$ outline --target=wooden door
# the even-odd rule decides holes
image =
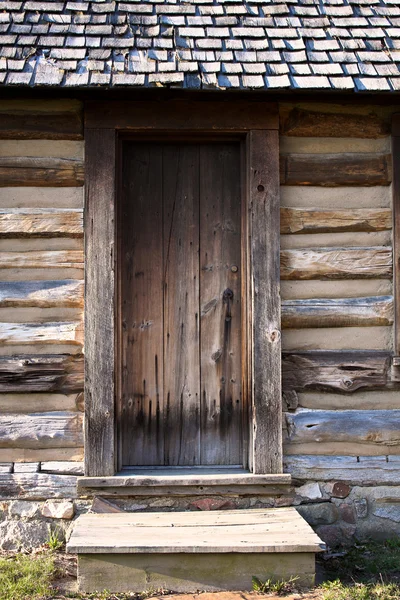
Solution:
[[[243,460],[243,397],[241,312],[242,307],[241,180],[240,142],[219,142],[153,142],[127,141],[123,143],[121,181],[121,204],[118,229],[119,246],[119,397],[121,462],[123,466],[216,465],[240,465]]]

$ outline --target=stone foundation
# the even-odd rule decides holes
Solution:
[[[386,538],[400,535],[400,485],[359,485],[336,480],[322,482],[295,480],[289,494],[275,497],[226,495],[204,496],[140,496],[125,498],[77,498],[76,493],[76,478],[83,473],[82,463],[66,462],[48,463],[20,463],[0,465],[0,549],[7,550],[27,549],[41,545],[48,540],[50,531],[56,531],[61,539],[67,537],[75,517],[90,510],[97,512],[134,511],[182,511],[240,509],[271,507],[294,506],[330,548],[345,544],[350,545],[356,541],[368,538]]]

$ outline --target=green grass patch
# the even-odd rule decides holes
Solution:
[[[41,554],[31,555],[20,554],[9,557],[0,557],[0,596],[1,600],[37,600],[51,596],[52,590],[51,585],[51,581],[54,576],[55,572],[54,556],[50,553],[45,553]]]
[[[361,583],[345,584],[338,580],[333,582],[327,582],[321,586],[323,593],[323,600],[399,600],[400,596],[400,587],[394,583]]]

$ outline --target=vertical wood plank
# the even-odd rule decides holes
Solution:
[[[85,138],[86,171],[85,216],[85,253],[86,259],[85,282],[85,474],[89,476],[109,476],[115,473],[114,397],[114,224],[115,198],[115,131],[110,129],[86,129]]]
[[[165,465],[193,465],[200,463],[200,387],[199,326],[199,146],[194,144],[169,145],[165,143],[163,153],[164,244],[164,394],[166,435],[165,440]]]
[[[393,265],[394,289],[393,293],[394,297],[394,352],[398,357],[400,354],[400,112],[392,116],[392,153],[393,175],[392,185],[393,201]]]
[[[201,464],[240,464],[242,460],[242,422],[241,315],[241,225],[240,148],[238,143],[215,144],[201,145],[200,154],[200,287],[201,329]]]
[[[253,365],[253,472],[258,473],[282,473],[281,355],[279,247],[279,221],[280,217],[279,196],[279,144],[277,131],[268,131],[251,131],[249,135],[250,172],[249,181],[249,193],[251,209],[251,253],[252,275]]]
[[[121,298],[122,302],[121,311],[121,405],[122,463],[127,466],[140,465],[163,465],[164,436],[163,431],[163,317],[162,301],[162,148],[156,144],[135,143],[124,145],[122,181],[123,202],[121,216]]]

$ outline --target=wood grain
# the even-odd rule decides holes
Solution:
[[[24,111],[20,109],[14,110],[11,108],[5,109],[0,105],[0,139],[21,139],[76,140],[83,139],[83,127],[81,111],[64,111],[66,110],[41,112],[35,111],[34,106],[26,107]]]
[[[45,187],[61,187],[82,186],[84,182],[84,168],[82,160],[78,160],[48,157],[43,158],[29,157],[0,157],[0,187],[19,187],[30,186]]]
[[[393,206],[393,254],[394,258],[393,273],[393,280],[395,304],[394,331],[394,351],[396,355],[400,355],[400,261],[400,112],[392,116],[392,147],[393,169],[393,181],[392,190],[393,194],[392,198]]]
[[[198,130],[203,133],[209,131],[247,131],[251,129],[270,129],[277,130],[279,126],[278,106],[274,103],[241,101],[201,101],[170,98],[162,102],[152,101],[143,102],[117,101],[98,102],[92,101],[85,103],[85,128],[92,128],[98,127],[143,130],[191,131]]]
[[[382,186],[389,185],[392,177],[391,168],[391,155],[383,154],[352,153],[330,154],[304,154],[280,155],[280,179],[281,185],[301,185],[331,187],[344,186]]]
[[[83,307],[84,286],[83,281],[75,280],[49,280],[47,281],[13,281],[9,282],[3,281],[0,282],[0,307],[36,307],[41,308],[64,307]]]
[[[203,146],[200,151],[200,250],[201,378],[201,464],[237,465],[242,463],[242,408],[241,325],[241,215],[240,145],[228,143]]]
[[[0,322],[0,342],[3,346],[12,345],[20,346],[33,344],[42,345],[52,344],[83,345],[83,339],[82,322],[26,323],[6,323]]]
[[[122,202],[119,228],[121,236],[119,267],[120,271],[121,359],[121,409],[122,465],[149,465],[163,464],[164,453],[163,358],[163,294],[162,281],[163,277],[162,216],[162,149],[151,144],[138,144],[124,145],[122,173]]]
[[[71,499],[76,498],[76,476],[56,475],[40,473],[21,473],[17,474],[0,474],[0,498],[24,500],[45,500],[55,498],[67,498]],[[58,450],[51,450],[55,452]]]
[[[56,411],[83,411],[83,393],[72,393],[68,394],[58,393],[16,393],[12,392],[0,394],[0,413],[32,413]]]
[[[0,269],[54,269],[83,269],[84,265],[84,255],[82,251],[78,250],[59,250],[43,251],[33,250],[35,251],[13,252],[0,252]]]
[[[372,112],[369,114],[354,114],[343,112],[325,112],[305,110],[300,108],[293,108],[291,111],[283,111],[281,118],[281,133],[288,136],[342,138],[352,137],[357,138],[378,138],[383,137],[389,134],[389,127],[387,123],[377,115]]]
[[[286,300],[282,302],[282,327],[292,329],[302,328],[367,326],[388,325],[393,324],[393,315],[394,309],[392,296],[372,296],[374,297],[334,299],[314,299]]]
[[[115,205],[115,132],[111,130],[94,129],[85,132],[85,163],[86,167],[85,196],[85,255],[86,259],[85,282],[85,474],[90,476],[103,475],[113,475],[115,471],[114,372],[114,285],[115,263],[114,251]]]
[[[279,263],[279,223],[278,136],[277,132],[253,131],[250,133],[249,162],[249,192],[251,207],[251,253],[253,298],[252,303],[253,353],[254,357],[253,374],[253,473],[278,473],[282,471],[281,376],[280,292]],[[265,223],[273,223],[274,227],[266,227]]]
[[[66,393],[83,390],[83,355],[24,355],[8,357],[0,357],[0,392],[14,393],[23,392],[61,392]]]
[[[193,465],[201,463],[201,435],[200,416],[201,412],[200,389],[200,317],[199,312],[200,284],[199,259],[200,235],[199,227],[200,197],[200,145],[175,145],[169,146],[165,145],[163,150],[164,250],[164,322],[164,404],[166,412],[165,465]]]
[[[83,214],[82,210],[78,209],[73,210],[69,209],[23,208],[4,208],[0,210],[0,238],[11,237],[70,237],[79,238],[83,237]]]
[[[0,448],[45,448],[60,447],[64,448],[73,447],[81,447],[83,444],[83,434],[82,429],[83,421],[83,417],[80,413],[74,412],[52,412],[48,413],[18,414],[0,414]]]
[[[294,390],[301,391],[310,390],[332,392],[351,393],[360,389],[383,389],[390,384],[390,366],[391,358],[389,352],[369,351],[306,351],[304,352],[284,352],[282,356],[282,385],[284,390]]]
[[[294,478],[304,480],[327,481],[331,480],[344,481],[353,484],[370,485],[374,486],[378,484],[397,485],[400,477],[400,457],[391,455],[387,456],[337,456],[315,455],[309,456],[293,455],[284,457],[284,470]]]
[[[292,447],[298,444],[318,443],[323,450],[324,443],[334,442],[339,443],[380,445],[385,447],[400,446],[400,410],[374,410],[370,411],[364,410],[339,411],[311,410],[303,409],[295,413],[285,413],[287,430],[285,444]]]
[[[339,279],[390,278],[392,273],[392,248],[380,246],[367,248],[357,247],[337,248],[333,247],[325,248],[310,248],[291,250],[282,250],[281,255],[281,279],[286,280]]]
[[[360,231],[368,232],[375,231],[390,230],[392,226],[392,220],[391,209],[385,208],[336,209],[326,210],[319,210],[312,208],[287,208],[283,207],[280,212],[281,222],[280,230],[282,234],[294,234],[321,233],[353,231],[355,232]]]

